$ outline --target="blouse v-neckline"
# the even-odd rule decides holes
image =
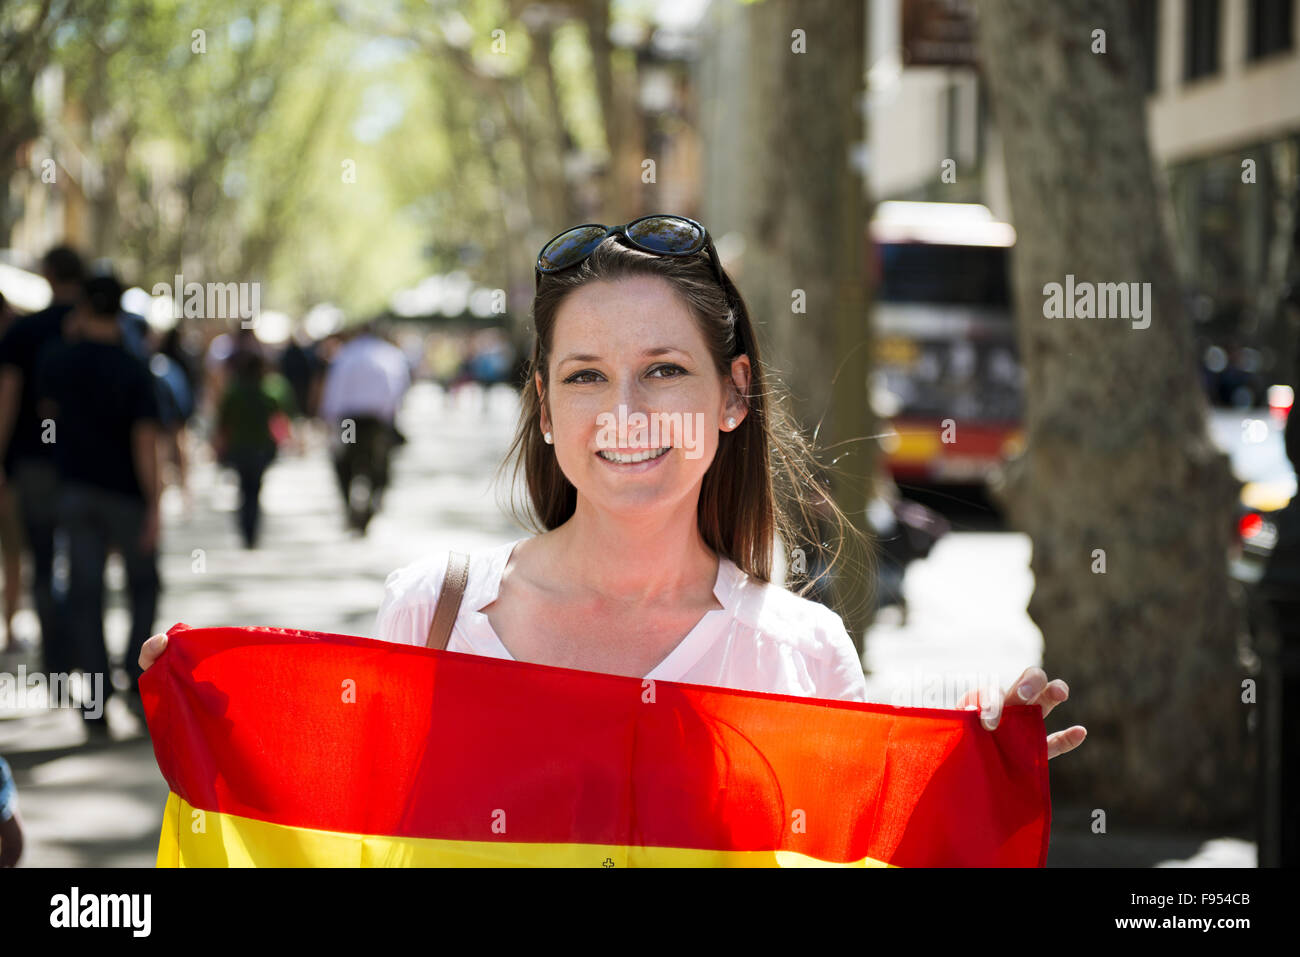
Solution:
[[[723,607],[708,610],[678,643],[642,680],[678,680],[703,654],[721,631],[718,625],[732,615],[732,600],[739,584],[740,570],[726,556],[718,555],[719,563],[713,593]],[[516,660],[500,639],[483,609],[497,599],[505,569],[516,546],[526,539],[519,539],[497,547],[484,557],[490,564],[468,612],[472,617],[475,635],[488,647],[479,651],[509,660]]]

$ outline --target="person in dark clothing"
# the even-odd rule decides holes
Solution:
[[[122,331],[124,345],[130,353],[147,362],[150,358],[153,351],[150,346],[151,328],[148,322],[143,316],[123,310],[118,314],[118,321]]]
[[[292,388],[298,416],[312,416],[315,411],[315,398],[325,366],[317,353],[316,346],[301,333],[293,337],[285,347],[280,358],[280,372]]]
[[[164,467],[174,462],[174,480],[181,493],[184,511],[188,514],[192,511],[192,497],[189,485],[190,426],[200,406],[202,385],[201,358],[189,345],[179,322],[162,336],[155,353],[150,360],[150,368],[163,386],[163,390],[174,411],[173,420],[164,432]]]
[[[1259,597],[1270,606],[1275,629],[1264,655],[1266,666],[1261,676],[1259,701],[1263,703],[1266,727],[1262,740],[1270,743],[1272,754],[1265,757],[1262,766],[1271,778],[1267,787],[1271,794],[1260,842],[1260,866],[1291,867],[1300,862],[1300,735],[1294,722],[1286,718],[1300,713],[1300,494],[1296,494],[1284,508],[1269,516],[1276,528],[1276,542],[1257,587]],[[1293,408],[1289,411],[1284,431],[1284,450],[1295,470],[1300,476],[1300,416]]]
[[[55,247],[42,259],[42,272],[52,288],[52,303],[46,309],[15,321],[0,341],[0,484],[14,489],[27,546],[33,558],[32,598],[40,623],[45,670],[54,674],[70,671],[74,665],[67,644],[58,636],[52,588],[58,483],[53,457],[53,432],[37,411],[36,372],[47,350],[64,341],[64,322],[80,295],[85,266],[77,253],[68,247]]]
[[[131,629],[125,664],[133,692],[140,674],[138,659],[143,644],[152,632],[160,587],[157,560],[160,485],[157,461],[159,410],[154,379],[145,363],[126,350],[117,314],[122,287],[112,277],[99,277],[86,281],[82,300],[71,316],[68,342],[49,351],[38,370],[39,410],[58,428],[53,457],[59,473],[58,525],[67,540],[68,588],[55,596],[59,626],[76,655],[76,664],[97,682],[103,674],[103,705],[114,692],[103,628],[104,572],[110,547],[121,552],[127,576],[131,610]],[[82,713],[92,733],[107,733],[102,706],[96,715]],[[130,702],[138,711],[137,691]]]
[[[287,439],[288,424],[294,408],[290,387],[282,376],[267,374],[263,354],[250,349],[237,351],[232,355],[230,381],[218,407],[216,441],[218,461],[234,469],[239,477],[241,496],[239,515],[240,530],[247,548],[256,548],[261,523],[260,490],[264,474],[276,455],[279,442]]]
[[[200,404],[202,383],[201,368],[201,358],[190,345],[183,334],[180,321],[163,336],[157,352],[167,357],[179,370],[183,374],[190,397],[187,405],[183,410],[183,417],[187,426]]]
[[[0,482],[0,551],[3,563],[3,592],[5,631],[5,644],[0,651],[24,647],[25,642],[19,641],[13,633],[13,622],[21,600],[22,588],[22,565],[23,537],[16,499],[12,488]],[[0,339],[17,318],[2,293],[0,293]]]

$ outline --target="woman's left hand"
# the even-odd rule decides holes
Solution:
[[[987,730],[994,730],[999,723],[1003,705],[1041,704],[1044,719],[1057,705],[1068,699],[1069,689],[1064,680],[1058,679],[1049,682],[1042,668],[1029,667],[1025,671],[1008,692],[990,689],[975,689],[966,693],[958,703],[958,709],[981,709],[981,722]],[[1083,742],[1087,732],[1083,726],[1077,725],[1047,736],[1047,753],[1049,759],[1073,750]]]

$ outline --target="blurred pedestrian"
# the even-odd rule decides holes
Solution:
[[[174,465],[175,483],[180,490],[185,511],[190,512],[192,503],[188,482],[188,428],[197,410],[195,363],[185,364],[190,358],[181,346],[177,327],[173,327],[158,342],[149,359],[149,367],[159,386],[163,436],[162,443],[165,464]]]
[[[1272,808],[1267,845],[1262,839],[1260,866],[1292,867],[1300,862],[1300,733],[1293,719],[1300,710],[1300,494],[1296,495],[1281,509],[1268,516],[1276,529],[1276,541],[1256,588],[1260,598],[1270,606],[1276,629],[1275,641],[1266,654],[1262,682],[1273,684],[1274,704],[1266,713],[1267,730],[1262,740],[1270,745],[1273,753],[1266,756],[1265,768],[1272,769],[1272,782],[1266,805]],[[1284,429],[1284,450],[1296,473],[1300,476],[1300,416],[1291,408]]]
[[[10,767],[3,757],[0,757],[0,868],[15,867],[23,851],[23,833],[18,809],[16,788]]]
[[[267,372],[264,356],[258,350],[237,350],[232,356],[229,382],[218,406],[214,444],[218,461],[234,470],[238,475],[240,488],[239,527],[246,548],[256,548],[261,524],[260,493],[263,477],[276,455],[278,447],[289,440],[290,419],[295,409],[291,388],[282,376]]]
[[[462,366],[462,347],[459,341],[447,333],[436,333],[431,335],[426,348],[426,363],[430,376],[442,390],[444,410],[450,409],[451,395],[450,388]]]
[[[52,288],[52,303],[45,309],[15,321],[0,341],[0,462],[0,486],[10,485],[15,493],[23,534],[33,560],[32,596],[40,624],[45,669],[53,674],[72,670],[73,663],[66,653],[70,650],[57,633],[52,585],[55,528],[58,494],[58,473],[53,460],[54,436],[47,421],[37,414],[37,368],[48,350],[63,343],[65,320],[81,296],[85,265],[76,251],[64,245],[51,249],[42,259],[42,273]]]
[[[257,339],[253,330],[236,326],[233,331],[219,333],[209,343],[203,359],[204,383],[201,391],[206,397],[204,406],[205,418],[215,419],[216,408],[226,391],[235,355],[247,351],[264,353],[262,345]]]
[[[0,557],[3,561],[3,591],[5,634],[5,644],[0,647],[0,651],[6,651],[22,645],[13,634],[13,621],[21,600],[22,580],[22,553],[24,542],[16,498],[12,488],[7,484],[0,484]],[[0,341],[17,317],[0,292]]]
[[[507,381],[513,367],[515,358],[512,345],[506,335],[499,329],[486,329],[473,336],[472,354],[469,360],[469,376],[481,389],[482,409],[484,414],[488,413],[491,393],[493,386]]]
[[[201,375],[202,363],[201,351],[195,347],[195,332],[193,328],[183,326],[181,320],[164,334],[157,350],[161,354],[167,356],[184,374],[196,411],[200,397],[202,385]]]
[[[314,415],[319,393],[320,383],[323,372],[323,364],[317,350],[317,346],[300,327],[285,347],[280,357],[280,372],[292,388],[297,416],[306,417]]]
[[[203,385],[200,391],[203,398],[200,405],[205,421],[210,421],[215,415],[215,408],[225,390],[226,364],[234,351],[235,343],[234,336],[229,332],[220,332],[209,341],[203,354],[202,367]]]
[[[158,464],[159,410],[155,381],[144,362],[128,351],[117,315],[122,286],[108,276],[86,280],[82,299],[70,317],[69,341],[48,351],[38,371],[38,409],[57,426],[58,441],[52,444],[60,482],[57,519],[67,547],[68,586],[55,596],[59,622],[76,656],[74,664],[91,676],[103,675],[104,704],[114,694],[103,624],[105,568],[110,547],[120,552],[125,566],[131,611],[130,637],[124,665],[131,679],[132,707],[138,709],[138,655],[153,626],[160,586],[157,564],[160,486]],[[108,734],[104,707],[93,716],[83,710],[83,717],[91,733]]]
[[[326,375],[321,402],[321,417],[332,426],[332,443],[336,472],[350,529],[363,535],[373,515],[381,508],[383,495],[389,483],[390,456],[393,448],[405,441],[395,428],[395,417],[410,383],[409,365],[402,351],[378,336],[373,325],[367,325],[338,351]],[[357,478],[364,480],[365,489],[360,494],[355,487]]]
[[[144,316],[122,309],[118,315],[118,320],[122,333],[123,345],[131,354],[147,362],[153,353],[152,329]]]
[[[465,386],[472,381],[470,339],[464,335],[451,338],[447,356],[443,359],[452,367],[445,383],[444,409],[455,409],[461,401],[460,396]]]

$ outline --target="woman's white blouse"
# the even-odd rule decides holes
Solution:
[[[781,694],[866,702],[866,683],[858,655],[840,617],[824,605],[801,597],[777,585],[755,581],[727,558],[721,556],[714,593],[723,608],[709,611],[674,649],[645,678]],[[377,639],[424,646],[446,569],[447,551],[443,550],[390,573],[386,581],[386,593],[378,614],[375,633]],[[471,553],[467,588],[446,650],[514,660],[481,610],[496,599],[509,557],[519,540]]]

